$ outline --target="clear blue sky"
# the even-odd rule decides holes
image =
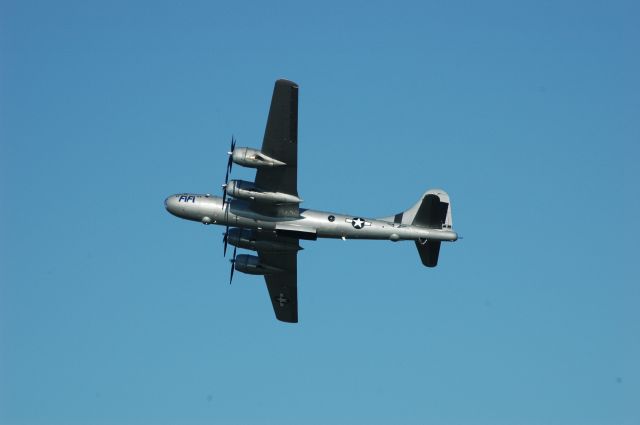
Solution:
[[[638,270],[640,105],[640,7],[638,1],[331,2],[1,1],[0,6],[0,421],[2,425],[171,424],[585,424],[640,424],[640,274]],[[219,193],[231,133],[245,146],[260,147],[274,80],[283,76],[300,84],[299,189],[305,206],[373,217],[394,214],[412,205],[427,188],[442,187],[452,196],[454,226],[466,239],[443,247],[437,269],[423,268],[412,243],[309,241],[299,257],[300,324],[292,326],[275,321],[262,278],[239,274],[228,286],[229,262],[222,257],[221,228],[178,220],[164,211],[164,197],[180,191]],[[235,168],[234,177],[250,179],[254,172]]]

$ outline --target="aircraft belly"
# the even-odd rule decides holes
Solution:
[[[390,222],[328,212],[309,210],[301,210],[300,217],[285,219],[260,215],[247,208],[246,203],[233,200],[228,212],[216,204],[218,208],[206,204],[192,210],[194,220],[201,220],[204,215],[211,217],[214,222],[218,224],[271,231],[281,230],[290,232],[296,229],[302,232],[313,234],[313,238],[335,238],[356,239],[389,240],[393,241],[426,239],[451,241],[457,239],[457,235],[451,231],[422,228],[418,226],[402,226]]]
[[[221,203],[217,202],[216,198],[209,198],[202,195],[192,195],[193,202],[178,203],[177,207],[176,207],[178,215],[182,218],[194,221],[202,221],[205,217],[214,223],[218,222],[224,219],[221,207]]]
[[[305,210],[301,215],[306,219],[308,223],[316,228],[318,237],[325,238],[369,239],[390,239],[392,234],[397,233],[393,223],[383,222],[383,221],[367,219],[354,216],[321,211]]]

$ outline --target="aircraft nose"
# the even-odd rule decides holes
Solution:
[[[177,211],[177,203],[176,196],[174,195],[170,195],[172,196],[167,197],[164,202],[165,207],[168,212],[175,215]]]

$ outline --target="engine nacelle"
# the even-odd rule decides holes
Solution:
[[[257,237],[257,232],[249,229],[231,228],[229,231],[227,238],[227,242],[232,245],[241,248],[257,251],[297,251],[303,249],[296,243],[294,244],[289,242],[278,240],[262,240]],[[275,234],[273,238],[277,238]]]
[[[272,274],[282,272],[282,269],[271,266],[261,262],[260,258],[256,256],[244,254],[236,255],[234,267],[237,271],[248,274],[257,275],[261,275]]]
[[[287,165],[283,162],[279,161],[264,154],[260,151],[255,149],[243,147],[233,149],[232,161],[237,164],[246,167],[254,168],[271,167],[277,167]]]
[[[253,200],[259,202],[279,204],[277,203],[289,204],[302,202],[302,200],[296,196],[284,193],[276,192],[270,192],[264,191],[257,187],[254,183],[241,180],[230,180],[226,187],[226,193],[235,198]]]

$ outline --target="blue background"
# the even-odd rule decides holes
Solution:
[[[640,424],[640,275],[637,264],[640,207],[639,184],[640,7],[636,1],[334,2],[0,1],[0,424],[388,424]],[[229,262],[222,257],[221,228],[178,220],[164,211],[164,197],[182,191],[219,194],[231,133],[245,146],[260,147],[274,81],[282,76],[300,84],[299,189],[305,206],[371,217],[393,214],[408,208],[428,188],[443,187],[452,197],[454,226],[465,240],[443,246],[438,268],[424,269],[412,243],[321,240],[307,243],[299,258],[299,325],[276,322],[261,278],[239,274],[228,286]],[[251,179],[254,171],[235,167],[233,177]]]

